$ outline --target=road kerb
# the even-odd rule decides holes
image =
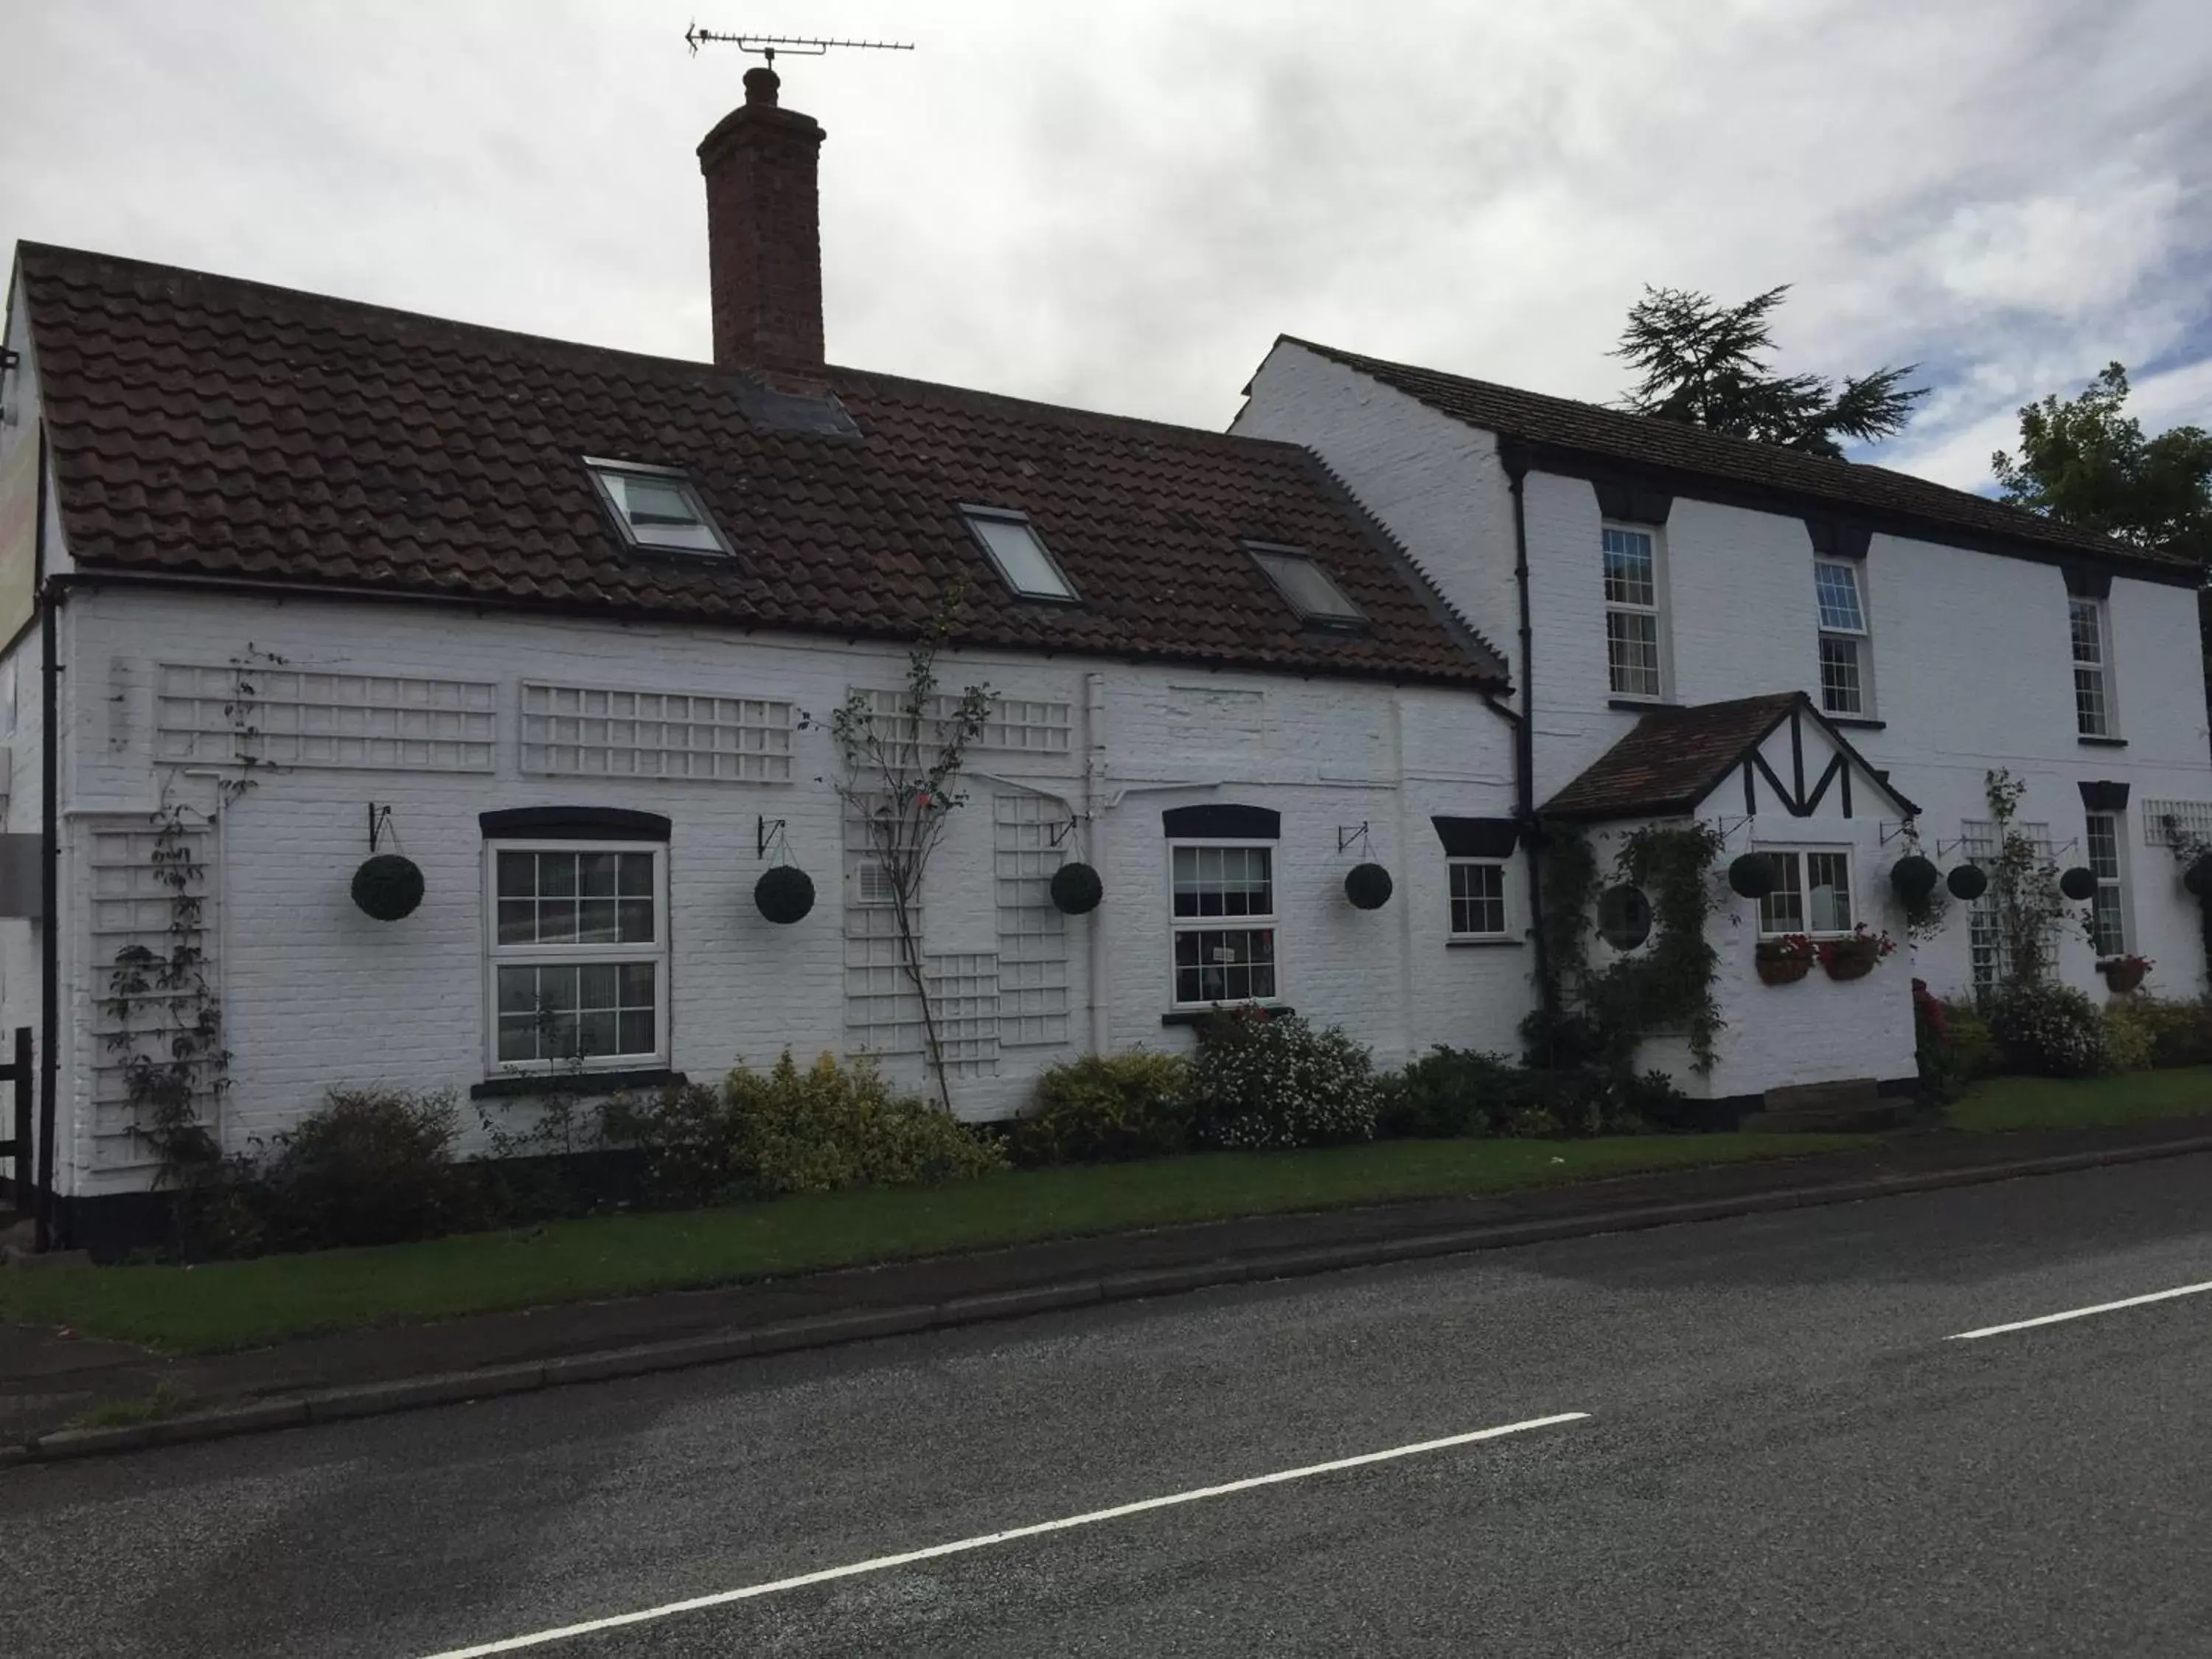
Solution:
[[[1061,1281],[921,1304],[874,1309],[535,1362],[335,1389],[118,1428],[54,1431],[16,1447],[0,1447],[0,1469],[421,1409],[462,1401],[847,1344],[1084,1306],[1118,1303],[1261,1280],[1288,1279],[1578,1237],[1869,1200],[2212,1152],[2212,1135],[2155,1144],[2081,1152],[1691,1200],[1272,1252]]]

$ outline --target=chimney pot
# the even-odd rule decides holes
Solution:
[[[714,362],[720,368],[781,372],[809,378],[818,374],[824,362],[818,199],[818,158],[824,131],[812,118],[777,106],[778,77],[772,70],[757,66],[744,75],[746,101],[713,128],[697,149],[707,196]]]

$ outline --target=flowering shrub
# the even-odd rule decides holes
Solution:
[[[2008,1066],[2015,1071],[2054,1077],[2077,1077],[2094,1074],[2106,1067],[2105,1027],[2100,1012],[2085,994],[2069,988],[2051,985],[2015,984],[2003,991],[1991,1005],[1988,1024]]]
[[[1317,1032],[1298,1017],[1241,1011],[1209,1020],[1189,1068],[1194,1132],[1200,1144],[1223,1148],[1286,1147],[1366,1140],[1375,1133],[1377,1091],[1368,1053],[1336,1027]]]
[[[2212,1064],[2212,997],[2174,1000],[2136,994],[2114,1006],[2115,1011],[2124,1006],[2130,1022],[2141,1025],[2149,1035],[2152,1045],[2149,1064],[2159,1068]]]
[[[1049,1068],[1037,1081],[1035,1108],[1008,1125],[1008,1146],[1014,1163],[1025,1167],[1073,1163],[1097,1163],[1166,1156],[1186,1150],[1190,1139],[1189,1067],[1180,1056],[1140,1051],[1115,1055],[1089,1055]]]

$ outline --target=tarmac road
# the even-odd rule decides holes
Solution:
[[[362,1656],[407,1659],[489,1650],[596,1659],[732,1655],[2212,1655],[2212,1158],[2191,1157],[1177,1297],[0,1475],[0,1651],[33,1656]],[[2124,1301],[2130,1305],[1965,1340],[1961,1334]],[[760,1591],[685,1611],[671,1603]],[[552,1638],[565,1626],[636,1620]]]

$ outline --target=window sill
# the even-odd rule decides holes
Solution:
[[[1608,698],[1607,707],[1611,710],[1625,712],[1644,713],[1676,708],[1680,706],[1671,700],[1663,698],[1648,699],[1614,696]]]
[[[469,1091],[471,1099],[533,1097],[558,1092],[597,1095],[632,1089],[684,1085],[688,1080],[684,1073],[664,1068],[641,1068],[615,1071],[509,1074],[473,1084]]]
[[[1829,714],[1823,711],[1823,717],[1833,726],[1844,729],[1873,730],[1887,730],[1887,722],[1879,718]]]
[[[1248,1011],[1262,1012],[1270,1017],[1288,1016],[1296,1012],[1292,1007],[1278,1003],[1262,1002],[1243,1002],[1234,1004],[1218,1004],[1200,1007],[1175,1009],[1163,1014],[1161,1019],[1162,1027],[1182,1027],[1197,1026],[1215,1017]]]
[[[2102,748],[2124,748],[2128,746],[2128,740],[2122,738],[2080,734],[2077,738],[2077,743],[2082,746]]]
[[[1448,949],[1524,948],[1526,941],[1519,938],[1455,937],[1447,939],[1446,945]]]

